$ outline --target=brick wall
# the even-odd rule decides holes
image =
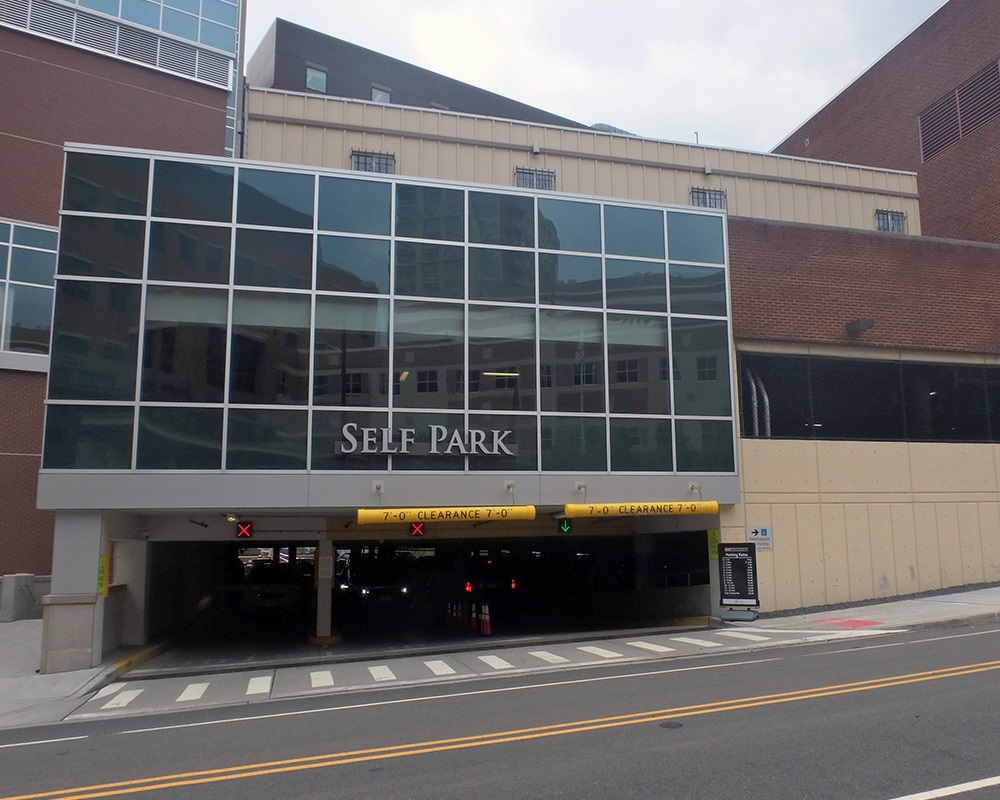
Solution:
[[[224,154],[226,91],[9,29],[0,27],[0,71],[5,89],[0,122],[0,185],[8,189],[0,193],[0,216],[57,225],[63,160],[62,147],[66,141],[218,155]]]
[[[0,417],[0,574],[23,572],[44,575],[50,573],[54,514],[36,510],[37,476],[41,460],[46,374],[0,370],[0,395],[4,398],[3,413]]]
[[[729,233],[734,337],[782,342],[858,345],[887,348],[1000,354],[1000,316],[995,299],[1000,296],[1000,246],[730,218]],[[846,333],[845,323],[863,317],[875,318],[877,327],[855,336]]]

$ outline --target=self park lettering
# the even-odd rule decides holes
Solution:
[[[347,423],[342,428],[343,441],[338,443],[337,449],[340,454],[395,454],[418,455],[517,455],[517,445],[506,440],[513,435],[513,430],[494,430],[470,429],[466,432],[441,425],[428,425],[429,442],[416,443],[416,428],[361,427],[355,423]]]

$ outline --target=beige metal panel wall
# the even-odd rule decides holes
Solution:
[[[763,611],[771,611],[888,597],[1000,579],[1000,446],[987,444],[894,443],[782,441],[741,439],[742,505],[722,510],[723,540],[744,542],[746,527],[769,527],[775,549],[757,554]]]
[[[919,234],[919,212],[915,174],[645,139],[425,110],[264,90],[251,90],[249,99],[248,158],[348,169],[352,149],[395,153],[398,174],[511,186],[516,166],[556,171],[558,191],[688,205],[693,187],[725,190],[729,213],[739,216],[874,230],[876,208],[906,213],[909,233]]]

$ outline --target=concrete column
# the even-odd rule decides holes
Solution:
[[[104,552],[103,520],[101,511],[59,511],[55,521],[51,593],[43,598],[43,624],[41,672],[47,673],[89,668],[100,665],[102,658],[104,597],[98,594],[98,582],[101,556]]]
[[[125,584],[122,617],[121,645],[139,645],[146,644],[148,640],[148,626],[146,617],[147,599],[149,542],[143,540],[121,540],[115,542],[114,556],[115,584]]]
[[[331,619],[332,615],[332,592],[335,576],[335,552],[332,541],[321,538],[317,544],[315,557],[316,593],[316,623],[315,634],[311,639],[317,643],[329,643],[334,641],[338,638],[333,636]]]

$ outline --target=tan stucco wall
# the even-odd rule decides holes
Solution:
[[[773,611],[880,598],[1000,579],[1000,445],[964,444],[739,440],[742,504],[721,510],[722,539],[732,542],[745,542],[747,527],[768,527],[771,532],[774,550],[759,552],[757,558],[761,611]]]

